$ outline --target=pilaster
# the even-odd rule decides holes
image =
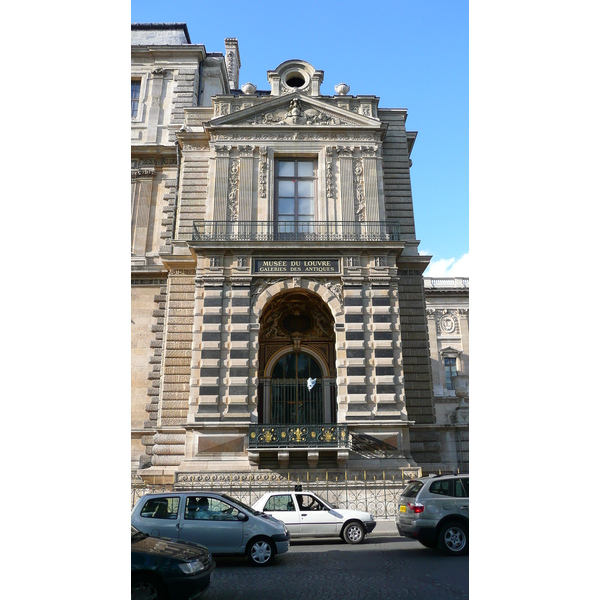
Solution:
[[[143,256],[146,252],[151,203],[152,199],[153,185],[155,169],[146,167],[137,171],[137,182],[135,187],[134,210],[132,217],[133,238],[132,247],[132,254],[136,256]]]

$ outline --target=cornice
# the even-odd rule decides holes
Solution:
[[[147,45],[131,46],[131,53],[132,57],[137,54],[140,55],[160,55],[171,56],[175,55],[198,56],[203,61],[207,55],[206,50],[204,45],[191,45],[164,45],[160,46],[156,45]]]

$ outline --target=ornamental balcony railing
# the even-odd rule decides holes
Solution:
[[[307,222],[239,221],[193,221],[192,241],[210,242],[219,241],[265,241],[269,242],[298,241],[401,241],[401,232],[399,220],[371,221],[361,221],[313,221]]]
[[[249,434],[249,448],[253,449],[282,448],[333,448],[348,447],[348,426],[343,424],[272,424],[250,425]]]

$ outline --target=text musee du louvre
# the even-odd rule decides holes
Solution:
[[[339,259],[255,259],[254,264],[254,273],[339,273]]]

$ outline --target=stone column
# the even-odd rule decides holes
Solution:
[[[373,147],[362,147],[363,164],[364,184],[365,220],[368,222],[379,222],[381,218],[379,207],[377,172],[377,157],[376,159],[377,146]]]
[[[198,408],[196,418],[198,422],[219,420],[220,416],[219,402],[220,398],[220,387],[222,360],[222,350],[226,351],[222,346],[221,340],[222,318],[222,309],[224,293],[224,281],[222,277],[204,277],[204,300],[203,313],[201,317],[202,327],[200,346],[200,368],[199,375]]]
[[[359,285],[358,280],[354,285],[344,282],[344,295],[346,342],[347,406],[346,421],[369,418],[372,416],[371,410],[373,406],[369,406],[369,400],[373,399],[368,395],[367,374],[367,365],[372,351],[371,336],[369,329],[370,316],[368,312],[370,285],[363,280]]]
[[[468,376],[469,372],[469,332],[468,309],[459,309],[458,311],[460,331],[462,347],[461,364],[462,362],[461,369],[463,373]]]
[[[430,357],[432,369],[433,385],[444,387],[444,381],[442,376],[443,370],[440,365],[439,352],[437,333],[436,310],[434,309],[427,309],[427,319],[428,333],[430,348]]]
[[[244,227],[249,228],[252,217],[253,181],[254,146],[239,146],[240,159],[239,178],[239,220],[244,225],[238,225],[239,230]],[[240,233],[244,234],[250,232],[241,230]]]
[[[227,219],[227,205],[228,173],[230,146],[215,146],[216,155],[215,178],[214,205],[214,221],[225,222]]]
[[[353,153],[354,147],[337,147],[339,158],[341,213],[342,221],[347,223],[355,221],[353,185]]]
[[[230,298],[229,305],[226,310],[229,323],[229,332],[223,332],[223,346],[230,346],[225,378],[228,382],[228,404],[224,419],[250,421],[250,415],[251,409],[249,399],[250,369],[250,296],[251,276],[235,276],[231,281]],[[237,266],[239,271],[245,267]]]
[[[145,168],[139,170],[137,174],[138,179],[136,205],[134,216],[133,230],[132,251],[133,255],[144,255],[146,251],[149,221],[150,209],[152,198],[153,180],[155,172],[155,168]]]
[[[162,68],[159,68],[152,71],[152,77],[150,81],[150,104],[148,118],[148,124],[146,136],[146,143],[156,143],[158,131],[158,127],[162,105],[163,84],[164,72]]]

